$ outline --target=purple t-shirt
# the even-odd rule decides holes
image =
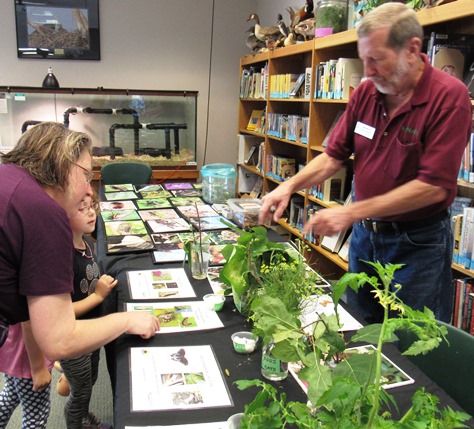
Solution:
[[[326,154],[338,160],[346,159],[354,152],[354,179],[356,199],[360,201],[383,194],[412,180],[416,179],[429,184],[445,188],[449,194],[444,201],[421,208],[417,210],[387,218],[393,221],[406,221],[424,219],[445,209],[452,203],[457,191],[457,178],[463,153],[471,132],[471,105],[467,88],[460,80],[427,64],[427,58],[424,54],[425,67],[424,72],[415,89],[412,99],[391,118],[386,115],[382,97],[371,81],[367,80],[360,85],[352,95],[345,112],[329,139]]]
[[[12,324],[29,319],[26,296],[35,296],[71,293],[73,289],[73,258],[72,233],[66,212],[41,188],[33,177],[23,169],[15,165],[0,165],[0,316]]]

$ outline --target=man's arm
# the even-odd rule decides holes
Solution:
[[[341,168],[342,168],[343,162],[331,157],[324,152],[308,163],[298,174],[280,184],[276,189],[262,198],[263,203],[259,215],[259,223],[264,224],[272,220],[276,221],[281,217],[289,202],[292,194],[297,191],[322,182],[331,176]]]
[[[68,358],[84,354],[96,350],[124,333],[136,334],[144,338],[151,338],[159,329],[159,322],[157,318],[148,313],[138,311],[116,313],[100,318],[88,320],[76,320],[70,294],[59,294],[61,295],[28,296],[28,304],[33,334],[39,346],[46,356],[53,360]]]
[[[411,211],[442,201],[446,198],[448,192],[446,189],[428,184],[419,180],[415,179],[382,195],[358,202],[349,205],[320,210],[304,226],[303,233],[308,233],[310,230],[319,235],[326,235],[331,236],[342,230],[347,229],[355,222],[363,219],[375,217],[380,218],[391,216]]]

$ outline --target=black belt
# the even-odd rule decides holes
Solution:
[[[386,221],[374,219],[363,219],[361,222],[365,229],[371,232],[385,234],[397,235],[405,231],[408,231],[424,227],[433,225],[445,219],[448,215],[447,209],[443,211],[425,219],[412,221],[402,221],[398,222],[394,221]]]

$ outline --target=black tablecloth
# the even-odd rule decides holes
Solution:
[[[260,373],[261,348],[257,349],[254,353],[247,355],[239,354],[234,351],[230,337],[232,333],[242,330],[248,330],[252,328],[236,310],[231,297],[227,297],[223,309],[218,313],[225,327],[220,329],[174,334],[156,335],[153,339],[144,340],[136,336],[124,335],[115,341],[114,348],[116,369],[116,383],[114,395],[114,417],[116,429],[122,429],[126,426],[170,425],[224,421],[232,414],[243,411],[245,405],[254,399],[257,391],[254,387],[240,392],[234,384],[235,380],[246,379],[263,378]],[[188,345],[211,345],[223,373],[227,368],[229,375],[224,376],[234,403],[234,407],[210,408],[188,411],[131,412],[129,351],[131,347],[156,346],[185,346]],[[106,254],[105,237],[102,223],[98,221],[97,255],[104,273],[110,274],[119,280],[114,299],[119,311],[123,311],[123,304],[131,301],[128,286],[126,272],[130,270],[145,270],[160,267],[174,268],[183,267],[182,263],[161,265],[153,264],[150,252],[145,253],[110,256]],[[450,406],[455,409],[461,409],[447,394],[427,377],[413,364],[407,358],[402,356],[394,345],[387,344],[383,353],[415,379],[415,383],[390,390],[398,405],[401,414],[407,411],[411,404],[411,397],[419,387],[424,386],[427,391],[439,397],[443,406]],[[290,374],[287,379],[281,382],[271,382],[285,391],[289,400],[306,402],[306,398],[302,390]],[[197,296],[189,301],[199,300],[207,293],[213,292],[207,280],[192,280],[186,263],[185,268]],[[392,409],[392,414],[397,415],[396,409]]]

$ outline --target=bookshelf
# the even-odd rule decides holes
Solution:
[[[308,97],[295,99],[270,98],[269,88],[263,95],[264,98],[240,97],[239,102],[239,121],[238,130],[241,135],[258,135],[264,142],[265,154],[295,157],[296,164],[305,164],[324,151],[322,143],[339,111],[344,110],[348,100],[314,99],[314,80],[316,69],[320,62],[343,57],[357,58],[356,30],[352,29],[347,31],[263,53],[243,57],[240,62],[240,72],[253,67],[259,69],[266,67],[269,77],[281,74],[299,74],[310,68],[312,75]],[[472,0],[458,0],[437,7],[424,9],[417,13],[427,35],[432,31],[474,33],[474,5]],[[265,133],[253,133],[246,129],[252,110],[265,109],[266,114],[279,114],[309,116],[308,144],[305,144],[271,136]],[[348,269],[348,264],[336,254],[305,240],[312,250],[309,256],[320,272],[329,278],[336,278]],[[259,171],[253,166],[239,164],[238,168],[263,177],[263,194],[273,190],[279,183],[266,175],[268,166],[264,166],[263,171]],[[327,208],[337,203],[323,201],[310,195],[307,189],[297,193],[303,196],[305,207],[312,204]],[[299,229],[290,226],[283,217],[278,223],[293,238],[304,238]],[[459,195],[474,195],[474,187],[459,182]],[[453,269],[465,275],[474,276],[474,271],[464,269],[457,264],[453,264]],[[348,171],[346,186],[346,194],[349,190],[352,173],[352,165],[350,161],[346,166]]]

